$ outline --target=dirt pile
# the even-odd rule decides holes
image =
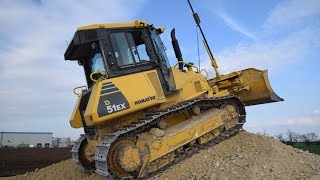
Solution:
[[[190,158],[175,166],[165,173],[161,175],[158,179],[242,179],[299,179],[304,178],[320,179],[320,174],[316,174],[320,171],[320,156],[299,150],[283,144],[272,138],[258,135],[242,131],[233,137],[205,150],[202,150]],[[99,175],[82,172],[70,159],[33,172],[4,179],[102,179]]]
[[[160,179],[228,179],[293,179],[306,178],[314,176],[320,171],[320,156],[302,151],[283,144],[272,138],[258,135],[242,131],[235,136],[209,149],[201,151],[190,159],[186,160],[161,176]]]

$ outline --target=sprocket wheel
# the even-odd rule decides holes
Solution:
[[[139,152],[139,148],[136,147],[136,140],[133,138],[122,138],[112,144],[112,146],[108,154],[107,161],[110,172],[112,172],[113,176],[118,177],[131,177],[136,175],[136,170],[138,170],[141,165],[141,160]]]

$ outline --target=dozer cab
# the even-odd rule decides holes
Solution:
[[[225,75],[218,74],[217,66],[204,36],[204,43],[216,73],[216,78],[209,79],[205,76],[206,70],[201,70],[192,64],[184,61],[173,29],[171,33],[172,43],[178,61],[176,65],[171,67],[165,51],[165,47],[160,38],[165,29],[155,27],[141,20],[128,23],[104,24],[94,24],[78,28],[64,55],[66,60],[77,61],[79,65],[83,66],[87,85],[73,89],[78,96],[78,100],[70,119],[70,123],[73,128],[84,128],[84,133],[75,143],[72,149],[72,157],[83,169],[95,172],[109,179],[134,178],[148,178],[160,173],[169,166],[177,163],[201,149],[221,141],[238,132],[245,122],[245,105],[252,105],[282,101],[272,90],[267,77],[267,71],[262,71],[251,68]],[[199,21],[197,22],[198,15],[194,13],[197,24],[201,29]]]

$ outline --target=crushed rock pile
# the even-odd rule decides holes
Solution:
[[[156,179],[166,180],[177,179],[315,179],[320,179],[320,156],[300,150],[291,147],[281,143],[273,138],[250,133],[245,131],[241,131],[236,135],[210,148],[201,151],[190,158],[172,167],[166,172]],[[1,179],[19,180],[30,179],[80,179],[104,179],[93,173],[88,173],[84,172],[69,159],[38,170],[21,175]]]

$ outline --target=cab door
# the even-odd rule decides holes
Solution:
[[[173,73],[172,73],[168,58],[167,57],[165,50],[166,50],[164,45],[161,39],[160,38],[159,34],[153,27],[149,27],[150,29],[150,35],[152,43],[154,50],[155,55],[157,59],[157,63],[159,64],[159,67],[157,68],[159,76],[159,78],[161,81],[162,86],[164,90],[165,94],[169,94],[173,93],[176,89],[176,87],[174,81]]]

